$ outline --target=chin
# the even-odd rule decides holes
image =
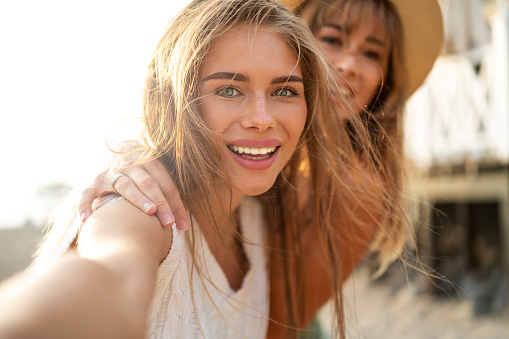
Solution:
[[[272,186],[271,184],[270,186],[263,188],[258,187],[254,188],[248,188],[244,189],[244,194],[250,196],[255,196],[260,195],[268,191]]]
[[[245,195],[251,196],[255,196],[260,195],[268,191],[274,185],[275,181],[275,179],[273,180],[262,183],[256,180],[252,180],[249,184],[243,183],[239,183],[241,184],[234,185],[234,189],[236,189],[241,193]]]

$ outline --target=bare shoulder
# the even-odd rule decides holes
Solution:
[[[94,256],[99,252],[98,248],[105,250],[111,250],[119,247],[125,250],[142,251],[140,254],[148,255],[151,259],[157,259],[159,263],[166,255],[171,247],[172,235],[172,227],[164,228],[156,217],[147,215],[127,201],[123,199],[110,202],[97,209],[83,225],[80,233],[78,249],[80,253],[86,256]]]

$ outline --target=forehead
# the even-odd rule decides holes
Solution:
[[[362,31],[368,34],[375,36],[388,42],[391,40],[387,27],[389,21],[388,18],[388,11],[381,5],[376,5],[371,1],[338,1],[334,6],[330,6],[324,14],[323,20],[323,24],[328,24],[332,23],[340,26],[345,29],[349,33],[358,31]]]
[[[212,42],[200,69],[200,76],[206,76],[206,73],[221,71],[236,72],[258,72],[261,74],[278,71],[282,74],[289,74],[301,75],[301,71],[298,62],[296,54],[279,34],[267,27],[251,27],[247,25],[239,25],[226,32]]]

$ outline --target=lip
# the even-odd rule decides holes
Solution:
[[[342,103],[341,102],[338,97],[334,94],[332,94],[331,97],[332,101],[334,102],[336,106],[341,106]]]
[[[281,141],[280,141],[276,139],[239,139],[228,143],[228,145],[235,145],[243,147],[253,147],[257,148],[270,147],[275,147],[280,146],[282,145]]]
[[[264,170],[270,168],[275,161],[280,151],[280,147],[282,144],[279,140],[275,139],[241,139],[233,142],[229,143],[229,145],[235,145],[243,147],[252,147],[256,148],[271,147],[277,147],[273,154],[269,158],[263,159],[249,159],[242,156],[236,153],[227,147],[233,159],[242,167],[249,170],[253,170],[257,171]]]

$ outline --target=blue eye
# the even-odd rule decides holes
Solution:
[[[238,92],[235,88],[231,87],[223,87],[217,91],[217,95],[218,94],[224,97],[234,97],[237,93]]]

